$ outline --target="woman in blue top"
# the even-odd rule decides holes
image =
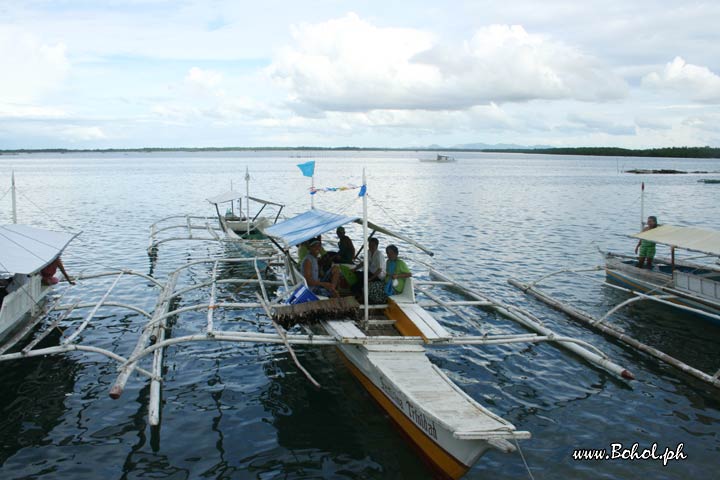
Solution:
[[[399,253],[398,248],[394,245],[389,245],[386,249],[387,258],[386,267],[386,277],[385,293],[389,296],[402,293],[406,282],[406,279],[412,276],[410,269],[404,261],[398,258]]]

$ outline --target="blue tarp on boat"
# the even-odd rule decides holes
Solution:
[[[335,229],[339,226],[358,220],[358,216],[349,216],[341,215],[316,209],[313,209],[280,223],[274,225],[265,229],[264,233],[269,236],[278,239],[288,247],[295,246],[307,240]]]

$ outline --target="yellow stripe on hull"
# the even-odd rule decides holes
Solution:
[[[395,301],[389,300],[388,302],[388,306],[385,311],[387,318],[395,321],[395,328],[404,336],[413,336],[422,337],[427,340],[418,327],[407,316],[398,305]]]
[[[469,467],[460,462],[432,440],[409,419],[405,415],[380,389],[373,384],[371,380],[344,355],[342,350],[338,349],[341,357],[353,374],[362,384],[383,409],[388,413],[401,430],[412,442],[439,473],[448,478],[459,479],[468,471]]]

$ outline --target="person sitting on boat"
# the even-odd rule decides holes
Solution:
[[[340,286],[343,289],[353,289],[353,287],[359,285],[358,277],[356,274],[352,265],[355,257],[355,249],[351,239],[345,233],[345,229],[341,226],[336,229],[336,233],[339,239],[338,246],[338,251],[334,256],[333,260],[337,265],[330,266],[330,272],[333,284]]]
[[[344,227],[341,226],[336,229],[336,234],[339,240],[338,245],[338,253],[336,261],[337,263],[346,264],[352,264],[355,256],[355,249],[351,239],[346,235]]]
[[[637,254],[639,249],[638,268],[643,268],[647,261],[647,268],[652,270],[652,265],[656,250],[656,243],[646,240],[640,240],[635,248],[635,253]],[[653,229],[657,227],[657,218],[654,216],[649,216],[647,220],[647,225],[643,230],[643,232]]]
[[[321,241],[321,235],[301,243],[298,247],[298,264],[302,264],[303,261],[309,250],[308,246],[311,241],[316,240]],[[321,242],[320,252],[320,256],[323,257],[327,253],[323,247]]]
[[[320,269],[318,261],[318,257],[321,252],[321,242],[317,239],[312,239],[309,243],[308,248],[309,252],[302,261],[302,273],[310,290],[317,295],[337,297],[338,295],[334,284],[326,281],[322,281],[320,275]]]
[[[373,237],[368,240],[368,251],[369,255],[368,262],[368,299],[370,304],[380,304],[386,302],[386,296],[384,292],[384,263],[382,254],[379,250],[379,240]]]
[[[75,283],[68,274],[65,269],[61,259],[58,257],[47,266],[41,270],[42,284],[45,285],[53,285],[58,283],[58,279],[54,276],[58,268],[59,268],[61,272],[67,281],[72,285],[76,284]]]
[[[402,293],[406,282],[406,279],[412,276],[410,269],[404,261],[398,258],[399,252],[398,248],[394,245],[389,245],[386,249],[387,258],[386,267],[386,274],[385,293],[389,296]]]

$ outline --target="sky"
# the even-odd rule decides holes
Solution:
[[[375,1],[352,2],[335,0],[300,1],[90,0],[0,0],[0,149],[43,148],[240,147],[345,146],[393,148],[482,144],[565,146],[606,146],[632,148],[720,145],[720,1],[621,0]]]

